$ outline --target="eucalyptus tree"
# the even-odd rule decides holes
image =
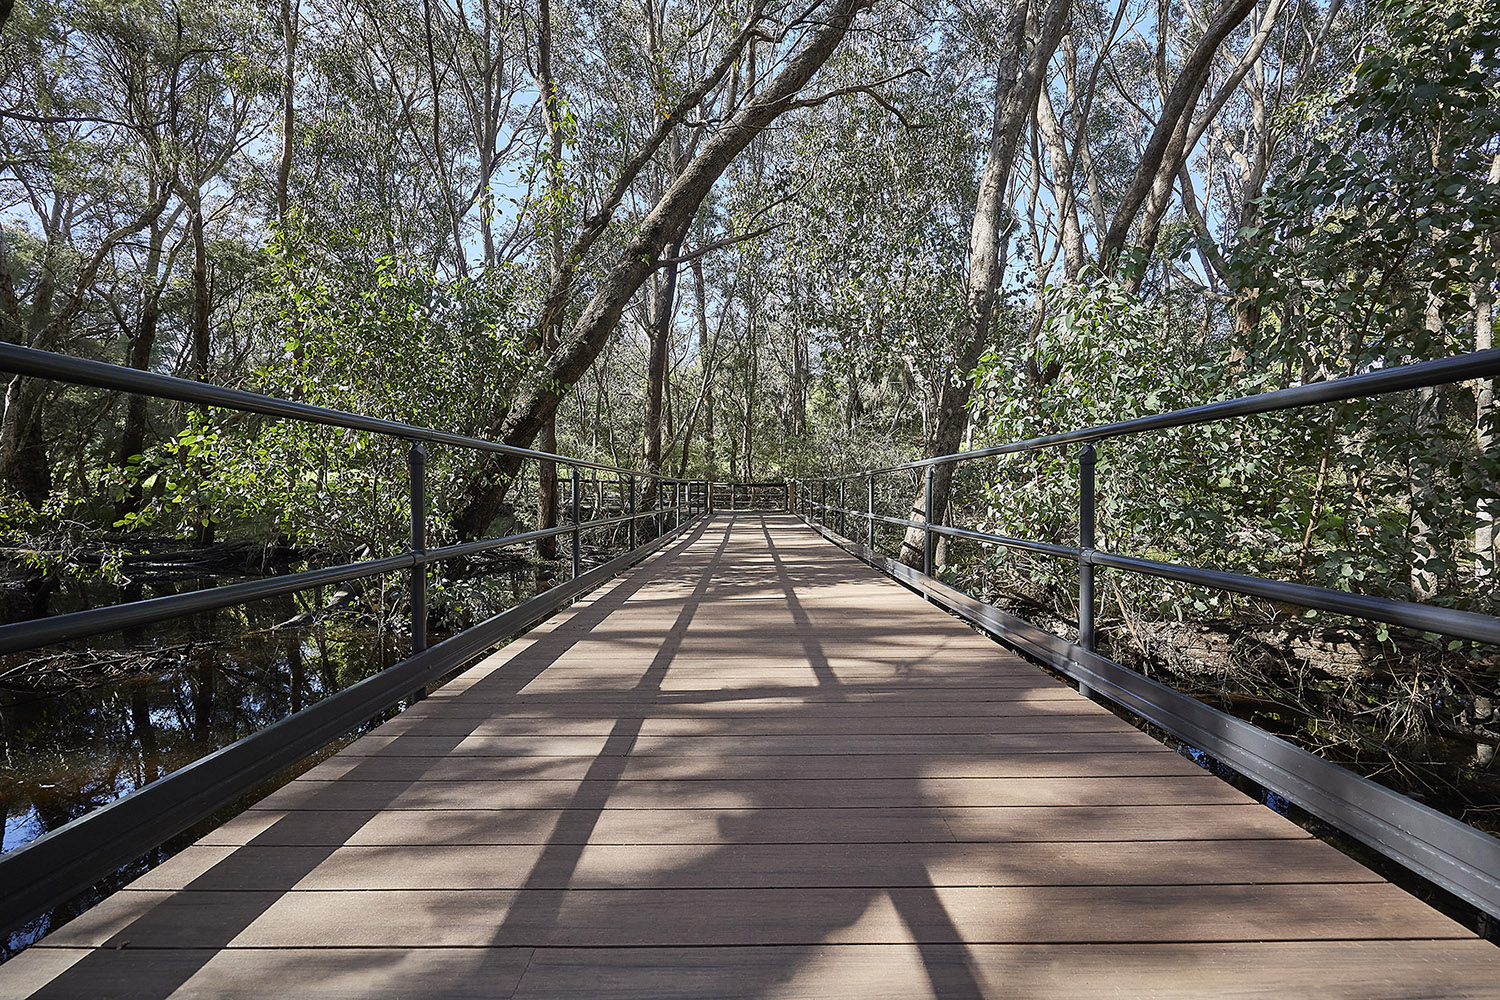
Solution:
[[[1010,212],[1010,188],[1021,136],[1036,107],[1043,80],[1066,27],[1070,10],[1070,0],[1013,0],[1005,9],[994,64],[994,94],[987,148],[979,182],[967,253],[964,309],[953,326],[958,363],[941,374],[934,416],[922,450],[928,458],[957,451],[967,425],[972,372],[990,342],[991,328],[1005,265],[1006,236]],[[950,463],[932,467],[931,488],[913,498],[914,514],[939,522],[946,510],[953,468]],[[920,562],[923,544],[920,529],[909,529],[900,558],[911,565]]]
[[[70,3],[33,5],[14,18],[0,45],[5,64],[1,186],[7,214],[0,251],[0,303],[7,340],[49,350],[69,346],[78,318],[99,304],[98,278],[114,269],[127,240],[150,230],[141,281],[140,314],[131,334],[136,359],[148,355],[155,336],[155,313],[162,286],[162,250],[178,212],[161,221],[170,204],[183,194],[185,173],[195,185],[220,167],[228,154],[207,154],[204,144],[187,136],[190,121],[211,121],[210,110],[237,89],[225,71],[222,15],[155,0],[125,6]],[[51,482],[42,417],[49,389],[35,380],[13,377],[7,388],[4,418],[0,420],[0,481],[38,506],[47,498]],[[242,136],[244,100],[234,95],[226,99],[237,109],[217,124]],[[217,135],[213,141],[232,151],[237,140]]]
[[[572,296],[577,267],[604,238],[630,229],[559,349],[513,400],[495,429],[501,439],[513,444],[530,444],[557,407],[565,391],[579,381],[607,343],[629,301],[657,268],[666,248],[674,244],[723,171],[770,124],[797,105],[799,94],[841,43],[858,15],[871,4],[866,0],[827,0],[809,7],[772,5],[769,0],[759,0],[745,13],[734,19],[725,12],[712,15],[719,28],[704,39],[714,54],[703,60],[709,71],[668,108],[645,143],[634,150],[603,197],[590,206],[571,240],[563,273],[549,285],[542,309],[549,311]],[[711,133],[657,202],[635,226],[615,219],[624,195],[653,158],[726,81],[733,67],[751,46],[763,46],[774,71],[766,73],[755,93],[741,93],[738,106],[723,109],[717,121],[702,123]],[[468,488],[455,524],[463,535],[480,535],[496,514],[519,464],[509,456],[487,461]]]

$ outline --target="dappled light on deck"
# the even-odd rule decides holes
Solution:
[[[550,620],[0,968],[3,995],[235,996],[275,989],[302,997],[389,995],[516,997],[1076,997],[1096,992],[1197,998],[1226,992],[1359,997],[1479,995],[1500,979],[1494,947],[1006,650],[821,540],[788,516],[738,515],[706,519],[660,556]]]

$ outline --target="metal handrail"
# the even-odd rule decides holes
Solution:
[[[1032,438],[990,447],[911,461],[893,466],[849,472],[810,481],[836,481],[1042,449],[1069,444],[1093,442],[1126,435],[1311,406],[1419,388],[1427,388],[1475,378],[1500,377],[1500,347],[1457,356],[1354,375],[1200,405],[1069,432]]]
[[[247,793],[250,789],[347,731],[411,696],[506,636],[526,629],[686,530],[712,510],[712,491],[701,481],[662,476],[422,427],[0,342],[0,370],[19,375],[380,434],[409,441],[410,548],[396,555],[0,626],[0,655],[354,579],[410,570],[412,656],[0,857],[0,928],[9,929],[62,902]],[[570,466],[571,523],[498,537],[427,548],[426,445],[438,444]],[[429,649],[426,630],[427,566],[433,563],[566,534],[571,536],[571,579]],[[628,514],[581,520],[582,468],[613,474],[619,486],[629,483]],[[628,553],[585,572],[579,557],[582,531],[628,524]],[[636,547],[636,522],[660,518],[655,537]],[[636,479],[654,484],[656,503],[639,510]]]
[[[638,471],[443,431],[434,428],[360,414],[182,378],[0,342],[0,370],[15,374],[216,407],[376,433],[411,441],[449,445],[484,452],[505,454],[626,475],[643,475]],[[683,482],[662,476],[651,477],[666,482]]]
[[[1237,573],[1202,568],[1061,545],[877,514],[874,520],[891,525],[930,531],[934,534],[1109,567],[1310,608],[1482,642],[1500,644],[1500,617],[1425,604],[1365,595]],[[868,512],[815,503],[826,514],[842,514],[868,520]]]
[[[1107,567],[1480,642],[1500,644],[1500,620],[1497,616],[1099,551],[1094,547],[1096,442],[1127,435],[1500,375],[1500,348],[1170,411],[1114,423],[890,466],[799,480],[799,513],[827,537],[952,610],[1076,680],[1084,695],[1098,690],[1135,713],[1220,758],[1262,784],[1494,916],[1500,916],[1500,841],[1400,794],[1384,788],[1103,657],[1094,651],[1095,568]],[[933,521],[933,470],[941,465],[1079,443],[1078,546],[1066,546],[944,525]],[[1078,642],[1067,642],[939,582],[933,575],[933,540],[940,535],[1074,560],[1078,567]],[[888,517],[875,511],[875,477],[916,469],[923,472],[922,520]],[[923,532],[923,566],[916,570],[876,552],[875,524],[881,523]],[[849,481],[865,479],[868,506],[863,511],[849,508],[844,500]],[[849,517],[866,525],[865,545],[844,535]],[[829,504],[829,487],[837,484],[839,504]]]
[[[0,626],[0,655],[128,628],[158,623],[183,616],[230,607],[308,589],[418,568],[432,563],[590,529],[658,516],[673,507],[555,527],[369,560],[364,560],[291,574],[63,614]]]

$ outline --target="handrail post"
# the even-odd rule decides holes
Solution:
[[[875,479],[873,473],[867,477],[867,546],[873,554],[875,547],[875,522],[874,518],[875,502]]]
[[[416,559],[411,571],[410,582],[411,644],[413,656],[428,649],[427,616],[427,565],[424,557],[426,549],[426,450],[423,443],[415,442],[408,451],[410,514],[410,547]],[[419,700],[426,694],[422,688],[410,695],[413,701]]]
[[[935,466],[929,465],[925,467],[924,486],[924,537],[923,574],[931,577],[933,569],[933,548],[932,515],[934,487],[933,483]]]
[[[580,574],[581,568],[580,547],[580,484],[581,480],[579,468],[573,465],[571,478],[572,488],[572,517],[573,527],[571,533],[571,556],[572,578],[576,579]]]
[[[1080,647],[1091,652],[1095,649],[1095,568],[1092,560],[1096,531],[1096,451],[1092,443],[1086,443],[1079,453],[1079,511],[1080,529],[1078,634]],[[1080,693],[1087,696],[1091,693],[1086,685],[1080,684]]]
[[[674,481],[674,497],[673,502],[674,520],[674,531],[681,526],[682,509],[681,486],[681,482]]]
[[[628,550],[633,550],[636,546],[636,491],[635,476],[627,473],[626,480],[628,487],[628,509],[629,519],[627,523],[628,529],[627,536]]]
[[[840,479],[839,484],[839,505],[840,509],[838,514],[839,534],[843,536],[847,537],[846,511],[847,507],[846,492],[847,479]]]

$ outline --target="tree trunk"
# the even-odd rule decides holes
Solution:
[[[756,333],[755,318],[752,316],[747,319],[745,369],[746,373],[741,443],[742,447],[741,476],[744,482],[753,481],[752,470],[754,448],[754,419],[756,391],[758,380],[758,347]]]
[[[548,461],[539,462],[539,484],[536,517],[538,531],[556,527],[559,520],[558,475],[557,463]],[[538,450],[555,453],[557,448],[555,415],[546,421],[537,440]],[[537,554],[544,559],[553,559],[557,557],[558,545],[556,535],[537,541]]]
[[[209,268],[204,231],[204,223],[200,193],[193,191],[194,197],[190,205],[189,225],[193,245],[194,257],[191,276],[193,291],[193,305],[191,334],[193,377],[199,380],[207,380],[210,361],[210,332],[211,298]]]
[[[5,411],[0,423],[0,480],[34,506],[40,507],[50,496],[52,480],[46,442],[42,432],[42,415],[50,384],[43,380],[16,376],[9,381],[5,397]]]
[[[284,60],[281,98],[282,108],[282,129],[281,144],[277,164],[276,187],[277,218],[285,239],[289,205],[289,185],[294,153],[296,58],[296,52],[299,36],[300,0],[281,0],[281,23],[284,52]]]
[[[965,311],[955,339],[960,346],[954,368],[939,379],[937,408],[924,446],[924,458],[950,454],[957,449],[966,425],[972,371],[988,343],[996,294],[1003,271],[1006,199],[1023,125],[1034,112],[1045,70],[1061,40],[1069,9],[1068,0],[1052,0],[1049,8],[1037,18],[1038,35],[1026,52],[1029,0],[1016,0],[1011,10],[997,66],[995,104],[988,150],[971,229]],[[920,487],[912,501],[911,521],[926,518],[940,524],[947,507],[953,465],[945,464],[934,467],[932,510],[926,510],[925,490]],[[923,530],[914,527],[907,531],[899,556],[908,566],[921,566],[925,542]]]
[[[1415,451],[1408,461],[1409,483],[1409,516],[1408,537],[1411,553],[1410,583],[1415,601],[1428,601],[1437,595],[1440,579],[1434,567],[1439,558],[1438,541],[1432,514],[1436,501],[1434,486],[1434,463],[1429,456],[1421,453],[1422,447],[1431,447],[1440,418],[1438,390],[1432,386],[1416,389],[1411,440]],[[1435,294],[1429,294],[1424,325],[1431,336],[1440,339],[1442,327],[1441,302]]]
[[[676,264],[666,264],[662,269],[653,298],[647,330],[649,343],[643,449],[644,471],[653,478],[660,474],[662,467],[662,417],[668,366],[672,315],[674,311],[678,268]],[[678,256],[681,244],[677,240],[664,248],[664,256],[671,258]]]
[[[1184,155],[1193,111],[1206,81],[1219,47],[1254,9],[1256,0],[1227,0],[1223,8],[1198,40],[1163,103],[1161,114],[1142,154],[1140,162],[1120,201],[1100,248],[1100,261],[1107,274],[1118,269],[1131,229],[1149,198],[1161,198],[1160,186],[1164,183],[1170,188]],[[1157,227],[1152,225],[1146,235],[1150,245],[1144,248],[1148,254],[1155,243]]]
[[[774,78],[708,138],[626,242],[572,328],[562,349],[552,356],[532,384],[520,392],[500,422],[497,436],[507,444],[528,447],[569,388],[581,378],[601,352],[617,324],[624,307],[657,266],[667,244],[681,236],[714,183],[747,145],[779,116],[796,106],[795,96],[840,45],[855,17],[873,0],[833,0]],[[490,456],[469,485],[453,522],[462,537],[477,537],[496,515],[520,463],[514,456]]]
[[[149,369],[159,324],[160,299],[164,286],[157,276],[161,272],[165,238],[175,219],[176,212],[165,225],[153,224],[143,271],[142,297],[138,322],[129,336],[126,361],[128,366],[144,372]],[[149,398],[139,394],[129,394],[126,398],[126,409],[117,463],[121,469],[127,468],[130,458],[143,453]],[[138,485],[132,485],[128,495],[116,504],[117,519],[140,508],[141,496]]]
[[[560,98],[553,75],[550,0],[540,0],[538,11],[538,53],[537,74],[549,144],[547,161],[549,280],[557,282],[564,264],[561,231],[562,222],[560,204],[562,187],[561,164],[564,143],[559,115]],[[556,463],[544,461],[538,465],[538,491],[536,509],[536,526],[539,531],[557,527],[559,516],[558,471]],[[542,316],[537,339],[543,354],[549,356],[557,347],[563,322],[563,302],[548,303],[552,308]],[[539,450],[551,453],[557,452],[555,408],[543,421],[539,431]],[[537,554],[544,559],[556,559],[558,550],[557,537],[553,536],[537,541]],[[495,515],[491,513],[484,523],[476,526],[471,536],[476,537],[484,532]]]
[[[1496,497],[1493,482],[1486,473],[1476,491],[1476,515],[1473,545],[1475,578],[1480,581],[1492,581],[1496,576],[1497,521],[1500,517],[1500,498]],[[1500,410],[1496,398],[1496,382],[1492,379],[1479,379],[1474,382],[1477,453],[1482,462],[1493,463],[1500,462]],[[1483,351],[1493,349],[1493,295],[1489,283],[1476,284],[1471,299],[1474,305],[1476,330],[1475,351]]]

